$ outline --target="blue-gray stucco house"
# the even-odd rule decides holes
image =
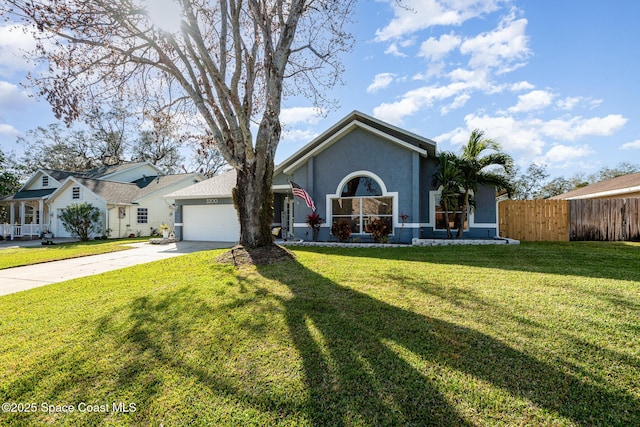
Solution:
[[[305,222],[312,210],[299,198],[292,196],[289,180],[304,188],[314,200],[316,211],[326,222],[320,227],[319,240],[337,241],[330,231],[333,222],[346,221],[351,225],[352,238],[364,242],[372,240],[366,226],[375,218],[383,219],[392,230],[389,240],[409,243],[414,238],[431,238],[446,237],[443,212],[439,206],[439,189],[433,183],[433,175],[437,167],[435,142],[356,111],[344,118],[276,167],[273,180],[274,202],[274,227],[281,227],[281,237],[312,240],[312,232]],[[212,240],[237,241],[237,219],[220,217],[233,215],[230,196],[236,174],[232,171],[166,196],[176,199],[176,232],[183,238],[189,240]],[[476,207],[469,215],[463,236],[471,238],[489,238],[497,235],[497,214],[496,193],[494,188],[484,187],[475,195]]]

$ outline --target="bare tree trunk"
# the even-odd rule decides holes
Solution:
[[[461,238],[463,237],[464,227],[465,220],[467,219],[467,215],[469,203],[469,191],[467,190],[464,195],[463,203],[461,207],[461,214],[459,218],[459,221],[457,233],[457,238]]]
[[[450,220],[449,215],[448,208],[447,206],[444,210],[445,229],[446,229],[447,234],[447,238],[450,239],[452,238],[451,228],[450,224]]]
[[[273,161],[271,161],[269,166],[261,170],[254,168],[249,168],[237,171],[237,184],[233,191],[233,197],[240,225],[240,245],[251,248],[272,245],[273,241],[271,231],[271,224],[273,220],[273,196],[272,189]]]
[[[273,180],[275,150],[281,134],[281,126],[279,120],[279,103],[268,110],[275,114],[265,114],[260,124],[256,138],[256,154],[253,161],[244,161],[241,168],[237,170],[237,181],[233,193],[234,204],[236,208],[240,225],[240,244],[249,248],[254,248],[274,245],[271,230],[274,215],[272,186]]]

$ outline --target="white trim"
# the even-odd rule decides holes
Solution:
[[[282,184],[278,185],[272,185],[272,190],[290,190],[291,186],[287,184]]]
[[[437,190],[429,192],[430,202],[430,213],[429,211],[430,224],[425,224],[422,226],[428,227],[432,227],[434,231],[446,231],[443,229],[436,229],[436,222],[435,218],[436,214],[436,205],[435,198],[437,194],[441,193],[442,187],[441,185]],[[483,223],[475,221],[475,217],[474,210],[468,207],[467,226],[463,231],[468,231],[472,228],[476,228],[480,227],[487,228],[498,228],[498,223],[495,222],[491,223]]]
[[[578,196],[566,198],[566,200],[591,199],[610,196],[622,195],[630,193],[640,192],[640,186],[636,186],[634,187],[629,187],[621,189],[611,190],[594,193]]]
[[[446,231],[446,229],[437,229],[436,226],[436,196],[440,194],[442,190],[442,185],[436,190],[429,191],[429,203],[430,207],[429,218],[433,231]],[[474,223],[474,214],[472,210],[468,208],[467,223],[467,228],[464,229],[464,231],[468,231]]]
[[[427,151],[414,145],[374,128],[356,119],[351,122],[334,134],[302,156],[292,164],[284,169],[283,173],[290,175],[310,158],[320,153],[332,145],[344,136],[358,127],[382,138],[399,145],[405,148],[418,153],[423,156],[427,156]],[[297,153],[290,157],[294,158],[299,153]]]
[[[326,222],[320,227],[325,227],[330,228],[332,223],[332,199],[338,198],[342,198],[341,193],[345,184],[355,177],[364,176],[375,180],[380,186],[382,192],[382,196],[373,196],[376,197],[392,197],[392,215],[393,231],[392,235],[395,235],[396,229],[402,226],[397,215],[399,208],[399,192],[388,192],[383,180],[375,173],[365,170],[359,170],[349,174],[342,179],[336,190],[336,194],[326,194],[325,212]],[[408,227],[407,223],[403,226],[406,228],[416,228],[414,227]],[[359,235],[370,234],[368,233],[356,233]]]

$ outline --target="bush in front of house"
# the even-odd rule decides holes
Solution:
[[[391,228],[387,224],[387,222],[379,218],[374,218],[371,222],[367,227],[367,232],[371,234],[372,238],[379,243],[385,241],[388,237],[391,232]]]
[[[82,241],[88,241],[90,236],[100,231],[99,219],[100,217],[100,212],[98,208],[86,202],[79,204],[73,204],[63,209],[60,218],[64,227],[72,236],[77,238]]]
[[[345,220],[341,220],[341,221],[334,223],[331,228],[331,233],[338,238],[340,242],[345,242],[350,238],[351,234],[351,227],[349,223]]]

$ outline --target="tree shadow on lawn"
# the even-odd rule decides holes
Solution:
[[[294,268],[279,269],[278,265],[257,267],[264,277],[281,282],[290,288],[294,297],[283,301],[290,332],[303,361],[309,395],[308,405],[314,425],[349,425],[353,419],[369,425],[466,425],[491,421],[498,422],[514,412],[522,411],[519,423],[533,422],[543,412],[556,413],[580,425],[638,425],[640,421],[640,400],[623,392],[606,390],[603,386],[585,381],[506,345],[495,338],[472,329],[396,307],[335,283],[295,262]],[[529,401],[537,408],[533,410],[527,403],[522,406],[478,393],[473,384],[478,379],[514,397]],[[455,385],[456,380],[448,377],[447,370],[463,374],[462,384]],[[466,406],[469,413],[461,415],[460,408]],[[460,395],[456,393],[470,393],[476,396]],[[452,402],[461,402],[460,406],[454,407]]]
[[[196,284],[138,297],[81,327],[89,334],[64,337],[72,341],[40,358],[32,370],[4,383],[0,395],[6,401],[29,401],[34,395],[53,403],[101,402],[115,400],[137,403],[138,411],[123,418],[102,413],[59,415],[59,421],[79,425],[98,425],[108,420],[115,422],[209,425],[213,422],[271,424],[281,421],[295,424],[330,425],[414,425],[463,426],[491,422],[500,423],[512,416],[521,423],[545,423],[545,412],[558,414],[579,425],[640,425],[639,399],[586,381],[510,347],[493,337],[459,325],[399,308],[338,284],[296,262],[257,267],[262,276],[286,287],[285,294],[263,287],[262,278],[236,280],[209,288]],[[273,321],[259,316],[265,312],[281,317],[283,327],[273,354],[268,345],[261,356],[254,353],[253,348],[261,349],[262,340],[273,339]],[[34,421],[34,414],[10,414],[7,425],[22,425]],[[284,344],[294,346],[295,360],[284,358],[274,371],[271,361],[280,359]],[[226,371],[224,365],[229,359],[240,360],[242,370]],[[302,397],[290,397],[296,393],[296,381],[304,381]],[[231,402],[220,416],[214,402]],[[203,292],[222,295],[205,300]],[[41,421],[52,421],[43,414],[37,414]],[[245,346],[242,355],[235,350],[240,345]],[[230,297],[222,288],[234,289]],[[477,382],[489,383],[491,391]],[[502,391],[511,397],[496,396]]]

